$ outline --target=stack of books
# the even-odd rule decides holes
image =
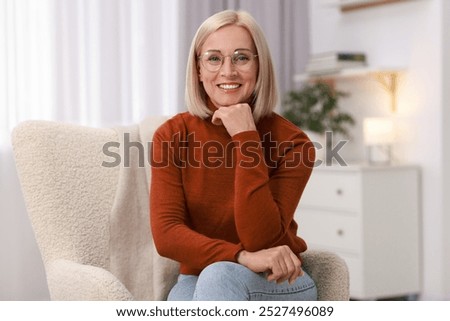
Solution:
[[[366,57],[365,53],[359,52],[328,52],[326,53],[322,53],[316,54],[311,56],[308,63],[306,67],[306,72],[310,74],[316,75],[325,74],[336,73],[340,71],[345,68],[354,68],[363,67],[367,66]]]

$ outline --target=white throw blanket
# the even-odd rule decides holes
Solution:
[[[116,128],[119,137],[121,161],[118,188],[110,218],[110,270],[126,287],[132,293],[136,300],[162,300],[166,299],[168,292],[175,282],[178,274],[178,263],[160,256],[156,251],[151,234],[149,212],[149,189],[150,167],[148,162],[149,142],[151,142],[154,130],[165,118],[158,120],[148,118],[138,125]],[[128,159],[130,167],[124,166]],[[144,167],[140,166],[143,161]]]

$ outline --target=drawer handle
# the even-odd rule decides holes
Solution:
[[[344,234],[344,230],[342,229],[338,229],[337,232],[338,237],[339,236],[343,236]]]

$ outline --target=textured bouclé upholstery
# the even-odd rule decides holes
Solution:
[[[164,121],[165,117],[149,117],[140,123],[132,126],[99,129],[57,122],[39,121],[28,121],[20,124],[13,130],[12,139],[16,164],[28,212],[45,267],[51,300],[164,300],[175,281],[178,273],[178,263],[159,256],[153,245],[148,212],[149,175],[148,150],[154,130]],[[330,252],[308,251],[303,254],[304,268],[313,278],[318,286],[319,300],[347,300],[349,296],[349,282],[347,268],[342,259]],[[114,166],[117,155],[120,155],[120,164]],[[130,166],[124,166],[126,159]]]

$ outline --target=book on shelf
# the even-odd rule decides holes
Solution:
[[[309,60],[306,67],[306,72],[313,74],[329,73],[338,72],[345,68],[352,68],[363,67],[367,66],[366,59],[366,55],[361,52],[326,52],[312,55]]]
[[[366,61],[366,57],[365,53],[361,52],[345,51],[329,51],[331,52],[326,52],[318,53],[311,55],[310,58],[312,60],[323,60],[344,61]]]

